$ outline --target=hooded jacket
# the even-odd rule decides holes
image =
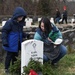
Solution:
[[[6,22],[2,29],[2,42],[4,50],[6,50],[12,52],[18,52],[19,46],[19,42],[20,44],[20,46],[22,41],[23,35],[23,27],[25,24],[24,20],[26,17],[26,13],[23,8],[19,7],[17,7],[14,11],[12,18]],[[17,22],[17,18],[21,16],[25,17],[21,20],[23,21]],[[7,45],[9,46],[4,46]]]

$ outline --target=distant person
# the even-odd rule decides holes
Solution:
[[[52,43],[53,41],[54,43],[56,39],[61,38],[62,40],[62,35],[59,29],[53,24],[52,24],[48,18],[42,18],[39,24],[39,27],[38,27],[34,36],[34,39],[39,40],[44,42],[44,53],[43,58],[44,62],[48,62],[49,60],[53,61],[51,63],[51,65],[55,65],[61,58],[65,56],[67,52],[67,48],[63,45],[61,44],[57,45]]]
[[[12,18],[6,22],[2,29],[2,42],[4,50],[6,50],[7,54],[6,53],[5,64],[5,73],[8,73],[9,71],[10,62],[12,61],[12,66],[17,59],[15,58],[18,57],[18,53],[20,49],[21,51],[21,43],[23,38],[24,37],[22,36],[27,36],[25,35],[24,34],[23,31],[23,26],[25,25],[25,21],[24,23],[26,17],[26,13],[24,9],[21,7],[16,7],[16,9],[14,11]]]
[[[59,9],[57,7],[56,12],[55,19],[55,23],[60,23],[59,20],[61,19],[61,15]]]
[[[65,7],[62,15],[63,16],[62,19],[62,25],[65,20],[66,25],[67,23],[67,11]]]

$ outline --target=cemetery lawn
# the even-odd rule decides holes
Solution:
[[[58,66],[56,67],[52,67],[48,66],[51,65],[47,63],[47,67],[46,65],[47,70],[46,70],[48,73],[48,75],[75,75],[75,53],[70,53],[72,54],[68,54],[63,58],[62,58],[58,64]],[[4,66],[1,62],[0,65],[0,75],[4,75]],[[10,75],[11,75],[11,74],[10,73]]]

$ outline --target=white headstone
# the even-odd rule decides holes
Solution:
[[[42,18],[38,18],[38,23],[41,19]]]
[[[2,21],[2,26],[4,26],[6,22],[7,21]]]
[[[54,24],[54,18],[52,16],[50,19],[50,22]]]
[[[60,19],[59,22],[62,22],[62,19]]]
[[[26,27],[30,27],[32,22],[33,22],[33,19],[28,17],[28,18],[25,19],[26,25]]]
[[[33,60],[37,60],[39,59],[37,58],[42,58],[40,59],[39,60],[43,65],[43,42],[41,41],[36,40],[32,39],[30,40],[29,40],[22,42],[21,47],[22,45],[21,49],[22,47],[21,52],[21,75],[23,72],[23,67],[28,65],[28,63],[30,60],[30,58],[35,59]]]
[[[71,21],[72,25],[74,23],[75,19],[72,18]]]

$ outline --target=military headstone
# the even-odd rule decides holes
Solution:
[[[21,52],[21,75],[23,72],[23,67],[28,65],[28,61],[29,62],[31,58],[35,60],[36,60],[40,61],[43,65],[43,42],[41,41],[36,40],[32,39],[30,40],[29,40],[22,42],[21,47],[22,45],[21,49],[22,47]],[[39,57],[39,60],[38,59]]]
[[[54,24],[54,18],[52,16],[50,19],[50,22]]]
[[[26,25],[26,27],[30,27],[33,21],[33,19],[28,17],[28,18],[25,19]]]
[[[42,18],[38,18],[38,23],[41,19]]]
[[[2,21],[2,26],[4,26],[6,22],[7,21]]]

